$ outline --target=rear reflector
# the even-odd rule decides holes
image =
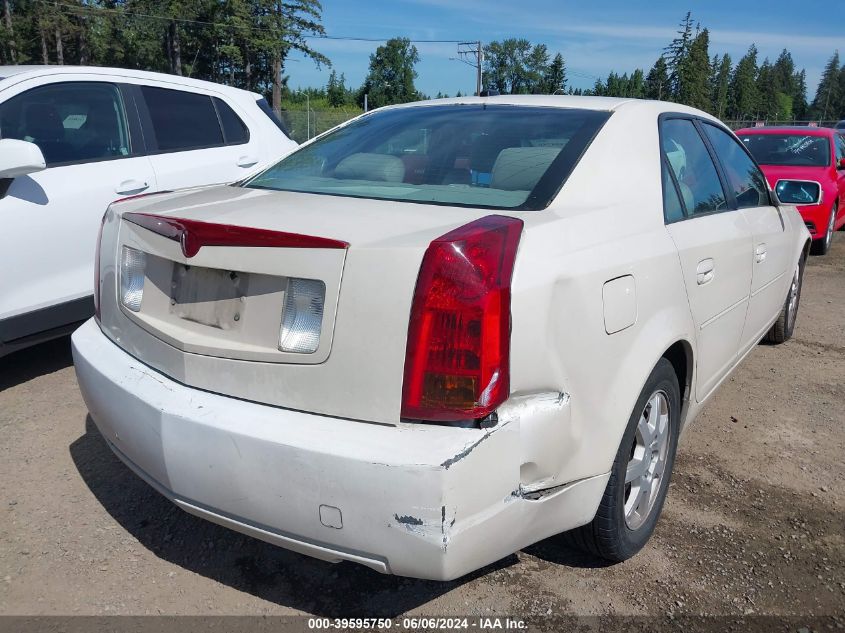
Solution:
[[[482,218],[448,233],[433,241],[424,255],[412,303],[406,352],[401,416],[407,419],[427,421],[465,421],[483,418],[492,413],[509,395],[510,302],[512,273],[523,224],[519,219],[494,215]]]
[[[120,265],[120,296],[122,305],[134,312],[140,311],[143,295],[146,264],[146,253],[124,246],[122,250]]]
[[[350,245],[344,241],[327,238],[249,227],[204,222],[202,221],[141,213],[125,213],[123,219],[153,232],[180,243],[184,256],[188,258],[195,256],[202,246],[259,247],[305,248],[346,249]]]
[[[285,295],[285,303],[280,335],[279,350],[285,352],[310,354],[315,352],[319,346],[325,299],[325,285],[323,281],[309,279],[289,278]]]

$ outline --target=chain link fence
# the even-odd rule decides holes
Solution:
[[[352,109],[346,110],[341,108],[328,110],[320,109],[312,109],[308,111],[304,107],[300,110],[287,109],[281,111],[281,118],[289,131],[292,138],[298,143],[302,143],[326,131],[359,115],[361,111]]]

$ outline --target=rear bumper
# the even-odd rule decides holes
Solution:
[[[142,478],[186,511],[230,528],[295,551],[329,561],[351,560],[385,573],[443,580],[459,577],[548,536],[592,520],[608,479],[606,474],[562,486],[537,500],[526,499],[520,489],[519,419],[485,430],[418,425],[380,425],[326,417],[251,403],[186,387],[147,367],[110,342],[92,319],[73,334],[73,353],[80,387],[94,422],[117,455]]]

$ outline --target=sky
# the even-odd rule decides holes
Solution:
[[[421,40],[463,40],[487,42],[520,36],[534,43],[545,43],[551,55],[562,53],[568,70],[568,84],[578,88],[591,88],[597,77],[606,78],[611,70],[621,74],[639,67],[647,73],[665,46],[672,40],[687,10],[692,11],[694,20],[710,30],[710,55],[729,53],[735,64],[753,42],[759,50],[759,63],[767,56],[773,62],[785,46],[792,54],[798,69],[806,68],[809,100],[813,98],[823,67],[837,48],[845,55],[845,4],[840,0],[772,0],[748,2],[717,0],[681,4],[668,0],[637,1],[597,0],[592,2],[560,0],[487,1],[483,0],[322,0],[326,35],[371,38],[410,37],[419,51],[417,89],[428,95],[475,92],[475,69],[456,60],[457,44],[446,42],[427,42]],[[308,44],[328,57],[338,74],[345,73],[347,87],[360,87],[368,70],[369,56],[380,42],[319,39],[310,39]],[[325,86],[331,69],[317,67],[312,60],[293,52],[284,65],[290,88]]]

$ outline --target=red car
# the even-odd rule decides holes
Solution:
[[[777,183],[783,180],[806,181],[808,195],[807,200],[815,202],[797,207],[813,239],[813,253],[823,255],[829,250],[833,232],[845,225],[845,137],[838,129],[796,126],[792,127],[762,127],[737,130],[736,134],[743,142],[760,165],[771,187],[777,191]],[[817,194],[813,183],[818,183],[820,190]]]

